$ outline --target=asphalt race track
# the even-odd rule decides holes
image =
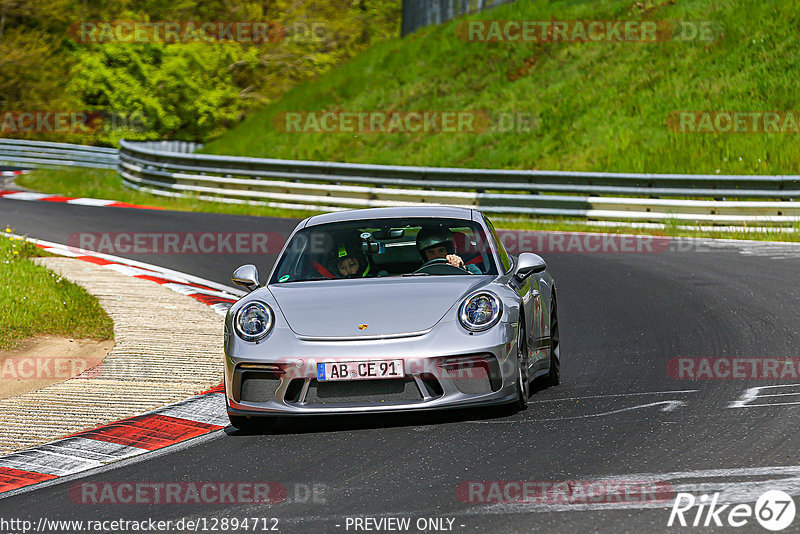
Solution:
[[[800,344],[800,253],[767,251],[743,245],[728,247],[698,246],[691,250],[656,253],[549,254],[545,258],[558,284],[562,348],[562,385],[534,391],[528,411],[514,415],[488,412],[318,419],[278,426],[257,434],[244,434],[229,428],[183,446],[176,446],[127,464],[116,464],[82,478],[80,482],[279,482],[288,489],[287,501],[274,505],[118,504],[75,504],[68,494],[72,479],[0,500],[2,517],[90,520],[275,517],[280,532],[356,532],[352,518],[411,518],[412,528],[420,518],[445,518],[441,532],[666,532],[672,501],[646,507],[637,502],[583,504],[462,502],[456,488],[469,481],[660,481],[679,489],[682,485],[704,483],[708,491],[752,492],[751,505],[765,489],[780,489],[800,496],[799,438],[800,378],[679,380],[667,374],[667,362],[674,357],[797,357]],[[93,207],[0,199],[0,223],[32,237],[65,243],[74,232],[120,232],[272,231],[287,235],[295,222],[251,217]],[[275,256],[169,254],[155,255],[122,255],[228,284],[231,271],[242,263],[257,263],[264,278]],[[769,391],[782,396],[736,403],[749,388],[782,385]],[[742,531],[765,531],[752,517]],[[318,489],[317,499],[306,497],[310,488]]]

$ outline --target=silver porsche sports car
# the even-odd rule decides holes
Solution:
[[[527,252],[511,258],[488,218],[477,209],[446,207],[400,207],[356,210],[313,216],[301,222],[290,236],[265,285],[261,286],[255,265],[243,265],[233,275],[233,282],[251,291],[231,307],[225,321],[225,388],[229,418],[235,427],[249,427],[261,417],[271,416],[393,412],[507,404],[524,410],[528,402],[530,381],[539,376],[552,386],[560,382],[560,362],[556,286],[541,257]]]

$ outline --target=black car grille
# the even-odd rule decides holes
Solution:
[[[241,400],[247,402],[265,402],[272,400],[279,385],[281,380],[280,375],[272,373],[252,372],[243,373],[241,385]]]
[[[472,356],[448,358],[442,363],[441,368],[450,378],[457,389],[463,394],[483,394],[499,389],[499,369],[494,372],[495,378],[493,382],[493,367],[497,367],[496,360],[490,355],[484,356]]]
[[[364,380],[333,382],[320,382],[316,380],[311,380],[306,397],[306,405],[355,404],[375,404],[399,402],[417,401],[422,399],[422,395],[413,379],[383,379],[381,380]]]

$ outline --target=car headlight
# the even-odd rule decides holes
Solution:
[[[488,292],[479,292],[467,298],[461,305],[459,312],[459,318],[463,326],[468,329],[474,331],[481,331],[489,329],[498,322],[502,313],[502,303],[496,295]]]
[[[274,316],[273,312],[267,304],[258,301],[254,301],[245,305],[237,311],[234,320],[234,327],[239,337],[246,341],[257,341],[264,338],[270,331],[274,323]]]

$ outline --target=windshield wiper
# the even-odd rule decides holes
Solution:
[[[418,273],[406,273],[401,275],[405,277],[412,276],[430,276],[430,273],[424,272],[420,272]]]

